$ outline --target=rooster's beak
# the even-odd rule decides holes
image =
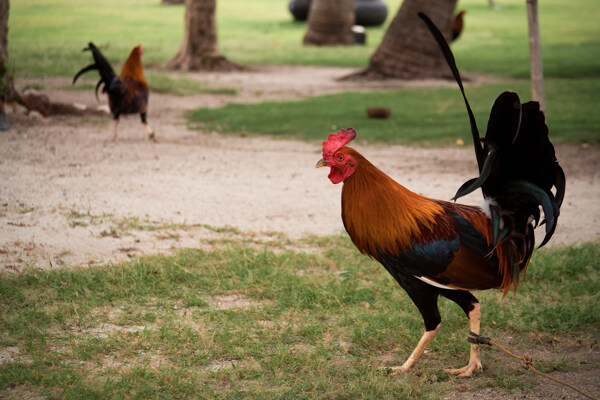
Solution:
[[[325,167],[323,166],[328,166],[328,164],[326,160],[324,159],[322,159],[318,161],[316,165],[316,168]]]

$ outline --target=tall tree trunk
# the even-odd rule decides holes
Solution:
[[[5,101],[20,100],[21,97],[14,87],[14,81],[8,72],[9,68],[8,53],[8,26],[9,0],[0,0],[0,131],[5,131],[10,127],[4,110],[4,105]]]
[[[309,10],[307,31],[303,40],[304,44],[315,45],[349,45],[355,42],[354,36],[351,30],[355,20],[355,11],[354,7],[355,0],[314,0],[311,5]]]
[[[449,41],[451,34],[451,27],[453,15],[457,0],[405,0],[390,25],[380,45],[371,58],[369,67],[365,70],[347,77],[344,79],[380,79],[391,78],[410,79],[443,78],[452,76],[435,41],[423,22],[417,17],[418,11],[427,14]]]
[[[527,0],[528,23],[529,29],[530,59],[532,88],[532,99],[540,103],[540,108],[544,113],[545,109],[545,101],[543,79],[543,71],[541,49],[540,33],[539,29],[538,10],[537,0]]]
[[[190,70],[227,71],[243,69],[242,67],[234,63],[229,61],[219,52],[217,44],[216,21],[215,17],[216,5],[216,0],[186,0],[185,29],[184,38],[178,53],[166,65],[167,68]]]
[[[9,0],[0,0],[0,95],[5,96],[10,95],[13,90],[12,85],[12,80],[8,73],[8,27],[9,5]]]

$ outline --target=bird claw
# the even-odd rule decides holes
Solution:
[[[483,369],[481,363],[478,361],[474,362],[470,362],[467,366],[461,368],[453,369],[445,369],[444,371],[449,374],[456,375],[460,377],[471,377],[475,371],[476,372],[480,371]]]
[[[409,368],[404,365],[400,365],[402,366],[398,366],[384,367],[387,372],[389,376],[394,376],[402,374],[408,372],[410,368]]]

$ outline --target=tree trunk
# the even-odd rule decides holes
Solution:
[[[539,102],[541,111],[545,112],[545,104],[543,80],[543,72],[539,26],[537,0],[527,0],[528,21],[529,31],[530,55],[532,90],[532,100]]]
[[[451,35],[453,15],[457,0],[405,0],[390,25],[380,45],[371,58],[369,67],[365,70],[349,76],[343,79],[382,79],[389,78],[412,79],[441,78],[451,77],[451,73],[444,60],[443,56],[431,34],[417,15],[419,11],[427,14],[449,41]]]
[[[217,44],[216,23],[215,15],[216,7],[216,0],[186,0],[185,29],[184,39],[178,53],[165,65],[168,68],[188,70],[225,71],[237,70],[244,69],[240,66],[227,60],[224,56],[219,53]]]
[[[8,73],[8,27],[9,5],[9,0],[0,0],[0,95],[4,97],[10,97],[14,89],[12,86],[12,80]]]
[[[347,45],[356,43],[351,29],[354,24],[355,18],[354,0],[314,0],[310,7],[308,18],[308,28],[303,40],[304,45]]]
[[[14,83],[13,79],[8,72],[9,67],[8,54],[8,26],[9,0],[0,0],[0,132],[9,129],[9,124],[4,110],[4,103],[7,101],[15,101],[20,99],[20,95],[14,87]]]

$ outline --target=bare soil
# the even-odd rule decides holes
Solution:
[[[340,185],[331,185],[325,169],[313,168],[321,155],[320,143],[275,140],[263,137],[224,136],[218,133],[188,130],[182,112],[197,107],[218,107],[230,102],[257,102],[266,100],[295,99],[334,92],[421,86],[455,85],[444,81],[405,82],[401,81],[368,82],[335,80],[353,71],[344,68],[268,67],[260,70],[222,74],[192,74],[186,75],[215,87],[235,87],[238,95],[198,95],[182,97],[151,93],[149,123],[157,133],[158,143],[149,142],[137,117],[121,118],[118,142],[112,142],[110,117],[35,117],[10,114],[11,129],[0,134],[0,271],[20,271],[26,264],[44,268],[57,265],[100,265],[146,254],[167,253],[177,248],[210,246],[211,240],[229,235],[250,235],[258,241],[284,237],[294,239],[309,235],[330,235],[343,231],[340,215]],[[463,182],[476,174],[476,164],[469,144],[452,148],[428,149],[393,146],[364,146],[359,143],[353,146],[395,179],[414,191],[433,198],[449,199]],[[600,236],[600,148],[592,146],[557,146],[557,156],[567,175],[567,193],[556,233],[550,245],[597,241]],[[569,390],[538,378],[528,378],[533,389],[526,393],[497,393],[484,388],[465,394],[458,384],[455,398],[476,399],[572,399],[580,397]],[[582,365],[576,372],[554,373],[598,394],[598,349],[578,349]],[[91,107],[98,106],[92,91],[64,90],[70,83],[69,78],[40,79],[52,101],[81,103]],[[480,198],[473,193],[464,202],[479,205]],[[471,85],[490,80],[471,77]],[[16,83],[20,87],[33,82],[22,80]]]

